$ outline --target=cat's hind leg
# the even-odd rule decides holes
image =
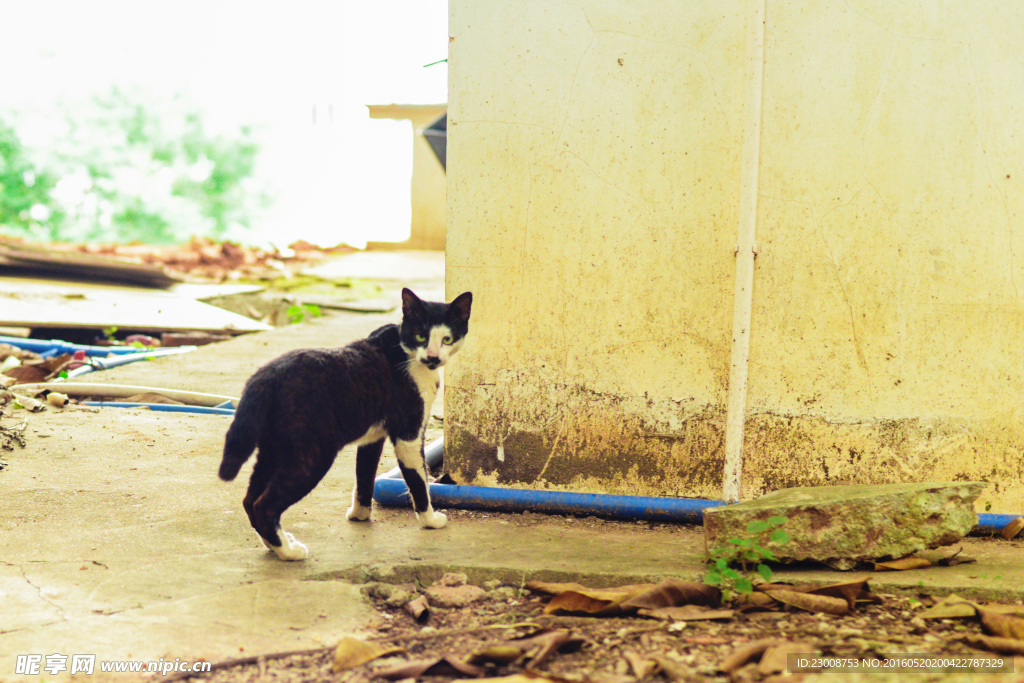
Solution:
[[[307,495],[319,482],[330,468],[336,453],[323,452],[319,457],[293,458],[287,469],[279,467],[270,478],[263,493],[253,502],[252,524],[266,545],[284,560],[302,560],[308,556],[308,548],[290,533],[281,529],[280,518],[284,511]]]
[[[375,442],[359,446],[357,450],[356,463],[356,485],[353,491],[352,504],[346,514],[346,518],[351,521],[368,521],[370,518],[375,479],[384,443],[383,438]]]
[[[423,527],[439,529],[445,527],[448,518],[442,513],[434,511],[430,503],[425,458],[423,450],[423,438],[412,441],[395,440],[394,444],[400,470],[408,488],[413,501],[413,507],[418,519]]]

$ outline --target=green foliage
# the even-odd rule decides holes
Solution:
[[[57,181],[52,174],[38,170],[28,158],[25,150],[14,129],[0,120],[0,226],[9,226],[22,233],[31,233],[34,227],[44,222],[59,227],[64,215],[55,205],[49,194]]]
[[[49,134],[31,150],[23,148],[13,128],[0,122],[0,227],[4,232],[41,241],[136,241],[155,244],[185,242],[194,235],[221,239],[242,234],[250,227],[255,213],[268,202],[252,181],[260,149],[249,126],[212,133],[200,112],[179,97],[158,98],[143,92],[113,88],[108,94],[56,110],[44,124]]]
[[[296,304],[291,306],[286,310],[286,314],[291,324],[296,324],[303,321],[307,314],[314,318],[322,316],[320,307],[313,304]]]
[[[777,545],[788,543],[790,538],[786,532],[779,528],[788,522],[787,517],[773,516],[764,521],[755,521],[748,524],[746,531],[750,536],[740,539],[727,539],[727,546],[709,551],[709,570],[703,579],[706,584],[718,586],[722,590],[724,599],[730,599],[735,593],[746,594],[753,592],[753,581],[749,575],[749,567],[753,565],[758,575],[766,582],[771,582],[773,575],[771,569],[765,562],[778,560],[765,546],[770,542]],[[738,564],[742,569],[742,573],[735,568]]]

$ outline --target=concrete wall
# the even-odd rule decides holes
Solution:
[[[728,393],[742,138],[750,123],[746,109],[754,0],[672,3],[619,1],[479,3],[451,0],[448,244],[448,294],[471,289],[475,297],[471,339],[447,376],[446,423],[450,468],[461,481],[637,494],[720,498],[725,404]],[[1024,142],[1018,122],[1024,107],[1024,41],[1018,40],[1024,5],[875,0],[808,3],[767,1],[754,300],[742,494],[745,498],[790,485],[952,479],[987,479],[993,511],[1024,512],[1024,433],[1019,406],[1024,389],[1024,237]]]
[[[386,105],[368,105],[371,118],[384,118],[411,121],[413,129],[413,167],[411,183],[411,222],[409,239],[401,243],[370,242],[366,247],[373,249],[407,249],[444,250],[446,238],[445,222],[446,218],[446,176],[444,170],[421,131],[444,113],[447,105],[412,105],[390,104]]]

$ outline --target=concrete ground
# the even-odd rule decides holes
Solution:
[[[420,530],[411,512],[375,509],[372,524],[354,524],[343,519],[352,495],[354,453],[346,449],[319,488],[284,515],[284,525],[310,547],[311,557],[303,562],[283,563],[262,546],[240,506],[251,462],[234,483],[224,483],[215,476],[229,417],[76,407],[27,415],[26,447],[1,454],[8,464],[0,473],[0,681],[67,679],[67,674],[22,677],[14,674],[19,654],[96,654],[98,660],[219,659],[334,644],[342,634],[361,632],[373,614],[357,583],[374,578],[434,580],[443,571],[465,571],[475,580],[573,579],[609,584],[669,576],[696,579],[702,574],[703,537],[698,529],[641,523],[570,520],[540,516],[452,513],[447,529]],[[344,344],[397,317],[390,315],[339,314],[202,348],[194,353],[135,364],[81,378],[85,381],[167,387],[237,396],[253,369],[290,348]],[[1018,600],[1024,597],[1024,549],[1020,542],[970,538],[965,552],[979,559],[976,564],[874,575],[875,590],[923,590]],[[783,580],[833,582],[851,575],[800,567],[778,573]],[[394,458],[386,453],[381,470],[394,467]]]

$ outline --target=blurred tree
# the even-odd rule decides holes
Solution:
[[[10,226],[22,233],[32,235],[41,224],[59,226],[63,218],[63,213],[55,208],[55,203],[49,194],[55,184],[55,179],[51,174],[38,170],[27,158],[22,145],[13,128],[0,120],[0,226]]]
[[[42,240],[171,243],[186,241],[194,235],[222,238],[240,235],[250,228],[255,213],[266,204],[266,198],[252,180],[259,149],[249,126],[215,134],[208,133],[202,114],[180,97],[158,98],[138,90],[126,91],[115,86],[108,94],[61,108],[51,126],[48,142],[16,156],[33,172],[38,189],[31,200],[51,210],[47,216],[41,208],[24,220],[16,221],[0,212],[0,225],[7,232]],[[0,190],[0,208],[9,199],[21,207],[27,200],[5,183]]]

